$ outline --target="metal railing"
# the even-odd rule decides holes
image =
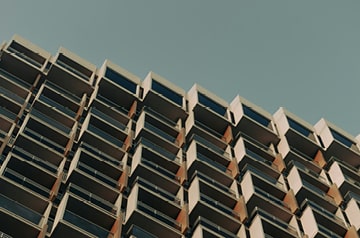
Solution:
[[[7,96],[9,98],[20,104],[23,104],[25,101],[25,99],[19,96],[13,92],[9,91],[9,90],[4,88],[0,86],[0,95],[3,94]]]
[[[0,69],[0,75],[5,78],[10,79],[12,82],[17,84],[24,88],[29,89],[31,88],[31,84],[30,84],[27,82],[12,74],[2,69]]]
[[[116,215],[118,208],[113,204],[94,194],[72,183],[70,183],[68,187],[68,191],[80,197],[102,209],[106,210],[106,211],[111,213],[114,215]]]
[[[137,209],[144,212],[149,215],[150,215],[159,220],[179,230],[181,229],[181,223],[178,222],[174,219],[157,210],[146,204],[140,201],[137,201]]]
[[[58,129],[68,135],[69,135],[70,131],[71,133],[72,128],[70,128],[52,118],[37,110],[33,108],[32,107],[30,114],[33,115],[41,120],[54,127]]]
[[[204,162],[210,165],[218,170],[221,170],[219,171],[224,172],[230,175],[232,174],[232,171],[225,166],[211,159],[204,155],[199,152],[198,151],[196,155],[199,160]]]
[[[5,168],[3,175],[8,178],[29,189],[45,197],[49,197],[50,193],[50,189],[49,189],[30,179],[11,169],[7,168]]]
[[[62,146],[38,133],[26,127],[25,127],[23,131],[23,133],[31,137],[41,143],[53,149],[61,154],[63,154],[65,150],[66,149]]]
[[[84,149],[89,153],[90,153],[96,157],[98,157],[116,166],[122,166],[123,164],[123,162],[115,159],[115,158],[107,154],[103,151],[96,148],[82,141],[80,147]]]
[[[197,170],[194,174],[192,179],[189,180],[191,180],[196,176],[205,181],[211,184],[217,188],[227,193],[227,194],[229,193],[234,197],[236,197],[236,195],[235,191],[228,187],[227,187],[224,185],[209,177],[202,173],[198,171]]]
[[[55,174],[58,172],[58,167],[49,162],[42,159],[26,151],[20,147],[16,146],[14,146],[12,151],[13,151],[14,154],[20,156],[21,158],[34,163],[51,172]]]
[[[274,196],[267,192],[255,186],[254,185],[254,189],[256,193],[260,195],[264,198],[268,200],[269,200],[274,203],[290,210],[290,208],[288,204]]]
[[[75,118],[76,114],[76,112],[75,112],[61,104],[47,97],[42,94],[41,96],[40,94],[39,100],[47,104],[52,107],[57,109],[72,118]]]
[[[88,131],[92,132],[98,136],[102,138],[106,141],[111,143],[117,147],[121,148],[123,146],[123,142],[122,141],[118,139],[106,132],[91,124],[89,124],[87,128]]]
[[[176,138],[172,136],[160,129],[150,123],[146,121],[144,123],[144,128],[146,128],[153,132],[157,135],[172,143],[174,143],[176,140]]]
[[[90,175],[111,186],[116,188],[119,187],[119,182],[99,171],[81,162],[78,162],[77,169],[78,167],[81,171],[85,172]]]
[[[19,52],[19,51],[11,47],[8,47],[7,50],[20,58],[24,59],[26,61],[32,65],[38,67],[36,68],[41,68],[43,64],[44,63],[41,63],[28,56],[24,53],[23,52]]]
[[[134,184],[137,183],[140,185],[150,189],[151,191],[156,193],[169,200],[179,205],[180,205],[181,201],[176,195],[172,194],[169,192],[155,185],[144,179],[140,177],[136,177],[138,178],[134,181]]]
[[[199,144],[204,147],[216,154],[228,160],[230,160],[230,155],[224,150],[218,147],[212,143],[200,136],[196,134],[195,133],[192,137],[192,140],[194,140]],[[190,140],[191,142],[191,139]]]
[[[179,165],[180,163],[180,159],[177,155],[170,152],[162,147],[159,146],[149,140],[144,137],[143,136],[135,146],[136,147],[140,144],[144,146],[146,148],[150,150],[159,154],[168,159],[177,162]]]
[[[74,68],[62,61],[58,59],[56,60],[56,64],[57,64],[62,67],[69,71],[77,76],[82,77],[80,78],[84,79],[88,82],[90,78],[90,76],[88,76],[78,70]]]
[[[142,163],[157,171],[159,171],[159,173],[169,178],[178,182],[180,181],[180,178],[178,176],[171,172],[163,168],[157,164],[150,161],[144,158],[141,158],[141,163]]]
[[[3,115],[10,119],[14,121],[17,117],[17,114],[16,114],[4,107],[1,107],[0,105],[0,115]]]
[[[219,202],[204,194],[200,193],[200,200],[205,202],[215,208],[223,212],[236,218],[240,220],[240,214],[237,212]]]
[[[119,121],[108,115],[102,112],[94,107],[91,108],[91,113],[95,115],[101,117],[99,118],[103,119],[110,124],[122,130],[126,133],[129,131],[129,128],[125,125]]]
[[[199,224],[209,229],[222,237],[227,238],[234,238],[239,237],[234,234],[230,232],[216,224],[201,216],[199,216],[196,221],[195,220],[194,227],[195,227]]]

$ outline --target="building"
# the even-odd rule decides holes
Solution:
[[[356,138],[322,118],[314,126],[281,107],[274,116],[238,95],[230,104],[196,84],[187,92],[151,71],[143,81],[108,60],[99,68],[62,47],[55,56],[16,35],[10,41],[1,45],[0,58],[0,226],[0,237],[130,237],[134,238],[173,237],[193,238],[202,237],[288,237],[344,237],[349,238],[360,237],[360,137]]]

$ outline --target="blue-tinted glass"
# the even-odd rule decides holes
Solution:
[[[307,137],[308,137],[312,132],[303,126],[293,120],[289,118],[288,117],[288,122],[291,128],[297,131],[303,135]]]
[[[204,95],[200,93],[198,93],[198,99],[200,103],[210,108],[214,111],[222,116],[224,116],[226,113],[226,108],[220,105],[214,101]]]
[[[269,125],[270,121],[270,120],[261,115],[249,107],[245,105],[243,105],[244,114],[250,117],[262,125],[266,127]]]
[[[176,93],[163,85],[159,83],[154,80],[152,82],[152,89],[157,92],[161,94],[170,100],[179,105],[182,106],[182,101],[183,103],[182,96]]]
[[[123,76],[113,70],[109,68],[106,69],[105,77],[111,80],[121,86],[134,93],[136,93],[136,90],[137,84],[129,80]]]
[[[352,146],[353,142],[345,137],[339,133],[331,129],[330,130],[334,138],[342,143],[347,146],[350,147]]]

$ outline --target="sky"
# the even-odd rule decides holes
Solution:
[[[55,55],[61,45],[99,67],[106,58],[110,60],[143,79],[149,71],[153,71],[187,91],[196,83],[230,103],[237,94],[258,105],[272,114],[281,106],[313,125],[322,117],[355,136],[360,133],[359,89],[360,84],[360,1],[356,0],[228,0],[224,1],[214,0],[72,0],[55,1],[51,0],[2,0],[0,11],[0,42],[9,41],[14,34],[18,34]]]

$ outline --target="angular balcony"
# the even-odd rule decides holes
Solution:
[[[116,226],[118,216],[112,215],[90,202],[84,201],[84,198],[79,196],[78,193],[75,194],[69,191],[64,196],[59,206],[64,208],[62,210],[58,209],[55,219],[52,232],[51,233],[51,237],[103,237],[105,238],[110,237],[114,237],[114,226]]]
[[[60,86],[66,89],[79,97],[82,97],[84,93],[88,95],[92,94],[93,88],[92,84],[94,80],[95,74],[96,66],[89,63],[67,50],[63,48],[60,48],[55,60],[47,73],[47,79]]]
[[[352,192],[350,191],[346,196],[347,202],[346,206],[345,213],[349,221],[350,225],[353,225],[358,232],[360,228],[360,220],[358,219],[360,216],[360,195]]]
[[[314,126],[317,131],[326,149],[326,154],[328,158],[334,156],[340,158],[352,166],[358,168],[360,167],[360,149],[355,138],[351,135],[329,122],[324,119],[322,119]]]
[[[0,69],[0,76],[1,84],[5,86],[2,86],[13,92],[19,96],[23,98],[25,98],[29,91],[31,91],[32,86],[33,82],[30,83],[1,68]]]
[[[267,145],[272,144],[276,145],[279,141],[279,137],[274,123],[272,117],[272,115],[256,105],[237,95],[230,104],[231,111],[233,112],[235,122],[234,135],[238,135],[240,131],[244,134],[246,134],[255,139],[261,143]],[[234,137],[237,138],[237,136]]]
[[[98,87],[97,97],[99,96],[107,100],[103,101],[110,101],[118,107],[130,108],[135,101],[137,101],[140,93],[140,79],[119,66],[116,65],[110,61],[106,60],[100,69],[99,80],[97,83]]]
[[[129,238],[156,238],[158,237],[140,227],[135,225],[131,225],[127,231],[126,232],[124,237]]]
[[[296,228],[296,223],[293,221],[289,223],[281,220],[263,210],[257,207],[253,212],[251,216],[251,223],[249,229],[250,237],[278,237],[289,238],[300,237]]]
[[[1,67],[5,69],[10,72],[12,72],[18,76],[18,77],[23,78],[30,82],[35,79],[42,69],[44,65],[50,57],[50,53],[47,52],[24,39],[18,36],[14,36],[14,37],[9,43],[6,47],[3,52],[2,57]]]
[[[131,168],[130,183],[133,183],[134,179],[138,177],[146,178],[152,183],[173,194],[177,194],[181,186],[180,181],[181,181],[181,177],[177,175],[181,167],[177,164],[170,160],[161,159],[161,157],[157,158],[153,152],[139,143],[133,155]]]
[[[1,94],[0,92],[0,106],[0,116],[2,117],[8,121],[13,122],[17,121],[21,116],[20,115],[23,105],[15,101],[9,97],[4,94]]]
[[[119,196],[120,191],[119,189],[121,185],[119,181],[112,178],[92,167],[86,164],[75,159],[71,164],[67,175],[66,182],[70,182],[85,189],[94,194],[112,203],[115,203]]]
[[[214,148],[210,148],[211,144],[207,143],[200,142],[199,137],[194,137],[194,138],[187,149],[186,156],[187,154],[187,159],[188,173],[191,178],[195,171],[199,171],[208,176],[225,185],[225,186],[229,186],[233,182],[233,178],[234,174],[237,174],[237,167],[236,162],[230,159],[228,154],[224,154],[227,152],[221,151],[217,151],[216,152]],[[235,164],[234,169],[232,169],[231,164]]]
[[[244,168],[247,164],[251,164],[254,167],[266,173],[272,177],[280,177],[280,172],[282,167],[276,166],[276,160],[280,160],[273,150],[259,142],[249,137],[245,138],[246,137],[240,137],[237,141],[234,147],[235,156],[240,170]]]
[[[195,222],[193,226],[193,230],[191,238],[205,237],[214,238],[219,238],[223,237],[228,238],[235,238],[240,236],[236,235],[236,233],[232,233],[229,231],[212,222],[205,218],[200,216]],[[244,235],[239,237],[247,237],[245,236],[247,235],[243,234],[241,234]]]
[[[328,211],[314,202],[309,200],[305,200],[301,206],[303,211],[300,220],[303,226],[304,232],[306,234],[310,237],[344,237],[348,229],[343,219]]]
[[[135,134],[135,138],[144,137],[163,148],[175,154],[179,152],[180,147],[182,143],[178,138],[181,132],[181,128],[178,127],[176,123],[171,123],[165,120],[150,109],[144,109],[139,116],[136,126]]]
[[[13,237],[44,237],[46,230],[46,226],[51,207],[51,205],[47,199],[27,189],[23,189],[20,185],[1,175],[0,180],[1,193],[0,196],[0,215],[1,219],[0,226],[0,231],[4,231],[9,235]]]
[[[323,205],[323,207],[332,212],[334,212],[338,207],[337,203],[338,197],[333,193],[336,187],[328,185],[323,181],[314,175],[317,173],[310,174],[300,166],[293,166],[288,173],[287,179],[289,186],[293,190],[298,202],[301,204],[305,199],[308,199]]]
[[[85,149],[81,148],[76,151],[73,160],[77,160],[77,156],[80,163],[84,164],[85,167],[89,167],[85,170],[90,170],[89,173],[94,173],[92,168],[96,168],[96,174],[106,174],[106,177],[108,177],[108,185],[114,184],[116,188],[123,189],[127,184],[127,180],[128,168],[126,164],[126,156],[120,161],[116,160],[113,158],[109,158],[109,156],[104,160],[103,158],[98,156],[90,151]]]
[[[143,104],[149,107],[163,115],[173,122],[177,122],[180,117],[183,122],[187,118],[186,103],[186,95],[184,90],[172,84],[168,81],[160,76],[152,72],[150,72],[142,82],[143,92]]]
[[[186,138],[189,142],[193,136],[197,135],[205,139],[215,146],[220,148],[224,150],[228,147],[228,144],[232,141],[233,137],[231,127],[228,123],[219,129],[215,129],[214,125],[212,120],[208,119],[202,122],[194,117],[198,116],[191,112],[190,113],[185,125],[186,132]]]
[[[18,136],[14,144],[14,153],[15,153],[23,157],[23,159],[31,161],[54,173],[56,173],[58,169],[57,169],[64,160],[64,156],[60,153],[53,149],[38,141],[37,139],[22,132]],[[53,143],[50,141],[49,139],[49,143]]]
[[[91,109],[84,121],[82,125],[81,131],[79,136],[80,140],[102,151],[106,151],[107,154],[113,157],[118,158],[122,158],[125,154],[127,149],[129,149],[131,145],[131,133],[128,133],[128,127],[125,132],[121,129],[111,124],[99,115],[95,108],[95,114]]]
[[[358,170],[352,166],[341,160],[335,157],[330,158],[328,174],[332,182],[337,184],[342,195],[344,196],[350,191],[360,194],[360,174]]]
[[[189,207],[190,223],[193,224],[199,218],[197,217],[203,216],[207,219],[215,223],[229,231],[235,233],[238,231],[241,225],[242,213],[246,212],[242,209],[238,209],[239,204],[239,198],[232,196],[231,194],[227,194],[210,184],[203,180],[198,177],[194,177],[194,179],[192,180],[188,190],[189,202]]]
[[[125,230],[127,230],[133,225],[139,225],[143,229],[156,236],[173,237],[181,237],[187,226],[186,220],[182,221],[184,215],[181,207],[174,202],[170,202],[167,198],[153,190],[135,183],[128,197],[125,224]]]
[[[283,156],[283,160],[286,165],[287,165],[293,161],[300,163],[309,169],[315,172],[315,173],[319,173],[321,172],[323,167],[326,165],[326,161],[323,155],[323,154],[322,150],[319,150],[315,156],[311,157],[295,148],[289,145],[286,138],[283,137],[279,143],[277,147],[279,153]]]
[[[280,135],[284,135],[286,137],[287,141],[290,146],[295,148],[308,156],[313,158],[321,147],[316,133],[315,132],[313,126],[299,118],[295,115],[289,112],[285,108],[280,108],[274,115],[274,120],[277,127]]]

